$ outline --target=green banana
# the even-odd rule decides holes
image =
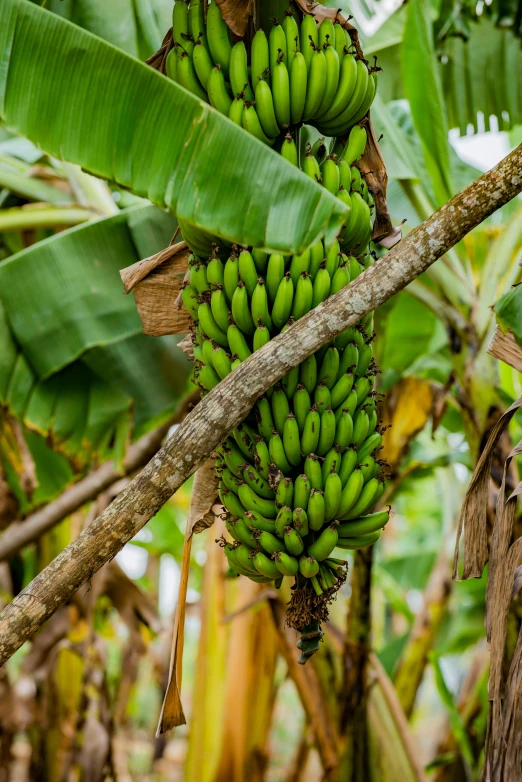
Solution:
[[[251,75],[253,84],[256,84],[261,77],[269,79],[269,73],[270,68],[269,55],[269,46],[267,37],[263,30],[259,28],[252,39],[251,52]]]
[[[325,499],[323,490],[317,488],[313,488],[310,493],[307,510],[309,525],[312,530],[317,531],[321,529],[325,521]]]
[[[321,562],[329,557],[333,550],[336,546],[338,539],[337,525],[334,523],[325,528],[317,538],[314,543],[309,546],[307,552],[311,556],[312,556],[319,562]]]
[[[289,400],[292,400],[296,389],[298,384],[299,376],[299,367],[297,366],[289,370],[282,379],[281,382],[286,395]]]
[[[308,76],[308,71],[305,58],[301,52],[296,52],[292,60],[290,67],[290,105],[291,123],[295,125],[301,121],[303,114],[306,99]]]
[[[310,70],[310,65],[314,50],[313,46],[317,47],[319,40],[318,30],[315,19],[312,15],[306,14],[301,21],[300,32],[300,50],[303,54],[307,66],[307,70]]]
[[[227,300],[223,290],[221,288],[217,288],[212,293],[210,300],[210,306],[212,314],[216,323],[225,335],[230,324],[229,317],[230,314]]]
[[[355,371],[359,360],[359,350],[357,344],[351,340],[345,344],[340,360],[338,375],[338,381],[350,369]]]
[[[292,317],[297,320],[309,312],[312,307],[313,295],[313,286],[310,275],[306,272],[302,272],[299,277],[295,290],[295,294],[292,309]]]
[[[300,441],[298,425],[294,415],[291,412],[286,418],[283,430],[283,444],[286,455],[291,465],[296,466],[300,463],[301,459]]]
[[[210,3],[207,9],[207,23],[206,28],[208,44],[213,61],[223,69],[224,77],[229,78],[229,67],[232,48],[230,40],[230,31],[223,19],[218,5],[215,1]]]
[[[228,116],[231,108],[232,100],[227,89],[225,79],[225,72],[222,66],[218,63],[212,69],[208,78],[207,87],[208,97],[210,102],[213,107],[224,115]]]
[[[269,449],[271,460],[283,474],[287,474],[291,472],[291,467],[288,461],[284,448],[282,439],[278,432],[274,431],[269,441]]]
[[[291,525],[293,516],[291,508],[287,506],[283,506],[279,511],[275,521],[275,530],[278,537],[283,538],[284,536],[284,532],[286,527]]]
[[[338,518],[343,518],[346,513],[350,512],[351,508],[355,505],[363,489],[363,485],[364,479],[361,470],[355,467],[343,487],[341,498],[338,510]]]
[[[279,286],[285,274],[285,261],[283,255],[276,253],[271,255],[268,261],[266,276],[266,284],[269,302],[273,306],[278,290]]]
[[[383,440],[382,435],[377,432],[373,432],[362,444],[357,452],[357,458],[359,462],[366,459],[369,455],[380,448],[382,444]]]
[[[340,379],[336,382],[331,391],[331,405],[334,410],[338,409],[351,392],[354,380],[353,370],[349,368]]]
[[[320,434],[317,448],[313,450],[320,456],[325,456],[327,452],[331,449],[335,441],[336,425],[335,416],[331,408],[328,408],[320,414]]]
[[[232,298],[239,281],[239,258],[234,254],[229,257],[224,266],[224,278],[223,282],[225,293],[230,304],[232,302]]]
[[[298,424],[299,432],[301,435],[304,429],[304,425],[308,411],[311,405],[310,395],[306,389],[302,384],[298,384],[293,397],[293,402],[294,414]]]
[[[283,390],[281,383],[278,383],[274,388],[271,403],[275,428],[280,435],[283,436],[284,427],[287,417],[291,412],[287,396]]]
[[[271,519],[275,519],[277,515],[277,510],[275,505],[275,501],[259,497],[248,484],[244,483],[239,486],[238,496],[245,509],[257,511],[266,518]]]
[[[314,404],[321,414],[325,409],[331,406],[331,398],[330,391],[324,381],[320,381],[316,387],[314,395]]]
[[[224,467],[220,473],[220,478],[228,490],[236,494],[238,493],[239,485],[239,480],[231,471]]]
[[[360,407],[370,392],[372,391],[374,383],[373,377],[364,376],[364,377],[358,379],[354,387],[357,397],[357,406]]]
[[[315,405],[313,405],[310,409],[305,420],[303,431],[301,438],[301,448],[304,455],[308,457],[311,453],[315,453],[319,442],[321,425],[321,417]]]
[[[251,351],[243,334],[239,327],[235,324],[231,324],[227,331],[227,340],[232,354],[237,355],[240,361],[244,361],[251,355]]]
[[[345,36],[345,31],[337,21],[334,25],[334,45],[339,57],[341,62],[345,54],[346,41]]]
[[[335,346],[331,345],[326,351],[318,374],[319,382],[324,382],[329,389],[332,389],[336,383],[340,360],[339,352]]]
[[[370,76],[366,65],[363,60],[358,60],[356,64],[357,72],[357,78],[353,92],[348,102],[343,110],[336,116],[332,119],[327,119],[325,115],[319,119],[320,128],[320,132],[327,134],[337,135],[343,133],[354,123],[354,119],[366,98],[369,97],[367,92],[369,87]]]
[[[244,106],[244,99],[242,95],[241,95],[234,98],[231,103],[228,116],[234,123],[241,127],[242,127],[242,118]]]
[[[260,319],[263,324],[268,330],[272,330],[272,323],[269,312],[268,298],[264,279],[260,277],[254,290],[252,295],[251,306],[251,310],[252,316],[255,322],[259,322]]]
[[[334,195],[336,195],[340,186],[340,176],[339,169],[334,159],[330,156],[328,156],[322,166],[321,174],[322,178],[322,183],[325,188]]]
[[[211,340],[204,340],[202,347],[203,361],[206,365],[213,366],[213,357],[214,345]]]
[[[373,347],[371,343],[365,343],[359,352],[359,357],[356,370],[356,374],[360,377],[365,375],[368,369],[373,358]]]
[[[376,503],[380,496],[382,484],[378,478],[373,478],[364,485],[356,501],[349,509],[338,516],[343,520],[354,519],[362,515]]]
[[[281,550],[281,541],[274,535],[269,531],[261,531],[257,539],[261,547],[265,552],[271,556],[276,552]]]
[[[313,179],[320,184],[322,183],[321,170],[317,161],[311,152],[306,152],[303,163],[303,170],[306,175]],[[321,253],[321,261],[322,259],[322,251]]]
[[[293,165],[298,166],[298,153],[296,145],[290,133],[288,133],[285,138],[281,147],[281,156]]]
[[[260,121],[254,106],[245,102],[244,104],[242,118],[242,125],[245,130],[262,142],[270,146],[274,143],[274,139],[265,135],[262,128]]]
[[[290,83],[289,74],[285,63],[281,60],[277,60],[275,64],[271,69],[271,84],[275,113],[278,125],[282,129],[289,127],[291,121],[290,114]]]
[[[198,309],[197,299],[198,293],[194,287],[190,285],[185,285],[182,289],[182,297],[183,303],[188,312],[192,315],[193,318],[197,319]]]
[[[276,118],[272,92],[266,80],[259,78],[255,86],[255,92],[256,110],[263,130],[267,137],[275,137],[280,133]]]
[[[353,421],[348,409],[343,409],[341,415],[336,423],[335,438],[335,443],[343,453],[351,443],[353,435]]]
[[[267,519],[259,513],[250,510],[244,512],[243,517],[245,522],[250,529],[264,531],[274,534],[275,530],[275,521],[272,519]]]
[[[268,484],[257,470],[251,465],[249,465],[243,469],[243,479],[258,496],[264,499],[273,500],[275,496],[274,492],[268,485]]]
[[[323,486],[321,466],[319,461],[319,457],[315,454],[310,454],[305,461],[304,470],[305,473],[309,479],[311,487],[313,488],[322,490]]]
[[[256,442],[253,460],[256,467],[265,480],[268,480],[270,473],[269,469],[271,460],[268,447],[265,441],[260,439]]]
[[[350,283],[350,274],[346,266],[341,264],[336,271],[332,280],[330,295],[331,297],[333,295]]]
[[[326,266],[326,262],[323,261],[318,270],[313,280],[313,286],[312,309],[314,308],[324,301],[329,295],[331,284],[331,278]]]
[[[317,384],[317,362],[314,354],[313,354],[300,364],[300,381],[309,394],[313,393]]]
[[[299,51],[299,28],[297,22],[290,12],[285,12],[285,17],[282,25],[285,33],[286,45],[285,51],[288,70],[290,71],[292,63],[296,53]]]
[[[356,451],[352,449],[348,449],[342,454],[339,476],[344,489],[347,482],[354,470],[358,460]]]
[[[339,475],[342,457],[339,449],[334,445],[332,449],[328,452],[324,458],[322,466],[322,480],[324,485],[330,472],[333,471]]]
[[[326,79],[323,88],[323,92],[321,100],[314,116],[320,116],[327,111],[331,105],[335,97],[338,88],[340,75],[340,62],[338,54],[334,46],[325,44],[323,46],[324,56],[326,67]]]
[[[165,64],[166,74],[169,78],[175,82],[177,82],[177,67],[179,59],[179,56],[176,48],[172,48],[168,54],[166,60]]]
[[[368,434],[369,422],[368,415],[365,409],[361,408],[356,414],[353,420],[353,431],[351,439],[351,443],[358,447],[364,443]]]
[[[321,49],[316,48],[313,52],[310,64],[306,98],[303,114],[303,118],[305,121],[315,117],[322,100],[324,91],[327,72],[327,66],[324,54]]]
[[[176,0],[173,7],[172,20],[172,35],[174,44],[180,46],[186,54],[191,54],[193,44],[189,30],[188,4],[183,0]]]
[[[223,483],[223,488],[220,488],[219,493],[220,498],[223,505],[235,518],[240,518],[246,509],[242,504],[239,498],[234,492],[230,492]],[[252,545],[251,543],[246,545]],[[241,538],[239,538],[243,542]]]
[[[308,505],[308,501],[311,489],[310,481],[306,474],[301,474],[296,478],[294,486],[294,497],[293,499],[295,508],[301,508],[306,509]]]
[[[264,276],[266,273],[268,262],[268,255],[264,252],[256,248],[253,248],[252,255],[258,274]]]
[[[348,550],[353,550],[365,548],[376,543],[380,536],[381,532],[379,529],[378,531],[362,536],[350,538],[346,537],[340,538],[337,544],[337,548]]]
[[[287,551],[294,556],[299,556],[303,552],[304,546],[302,539],[298,531],[292,527],[287,526],[284,531],[284,538],[283,538]]]
[[[285,33],[283,27],[277,22],[275,22],[269,33],[269,62],[270,72],[273,80],[273,76],[276,64],[286,55],[287,46]]]
[[[320,24],[318,33],[319,35],[318,43],[320,47],[324,47],[326,45],[327,47],[334,46],[335,42],[335,32],[334,25],[331,19],[325,17]]]
[[[231,308],[234,321],[242,332],[251,336],[254,334],[256,328],[251,315],[249,306],[247,289],[243,281],[240,280],[232,298],[232,303]]]
[[[353,95],[356,85],[358,77],[358,72],[357,63],[351,54],[345,54],[340,63],[340,71],[338,87],[334,98],[328,109],[319,119],[320,123],[332,120],[342,114],[348,105]]]
[[[276,579],[280,576],[280,572],[273,561],[260,551],[258,551],[253,558],[253,561],[257,570],[264,576],[271,579]]]
[[[356,537],[374,532],[383,528],[389,520],[389,510],[378,511],[368,515],[360,517],[350,521],[340,524],[339,529],[339,537]]]
[[[250,101],[254,101],[254,95],[249,82],[247,63],[247,55],[245,45],[241,40],[233,45],[231,50],[229,64],[230,82],[233,94],[237,96],[239,94],[244,93],[246,100]]]
[[[318,574],[319,570],[319,563],[312,556],[308,555],[302,555],[299,560],[299,570],[302,575],[306,578],[312,578]]]
[[[198,312],[198,317],[200,326],[208,338],[213,340],[226,349],[229,347],[227,335],[222,329],[220,329],[212,313],[211,305],[204,301],[199,307]]]
[[[326,479],[324,491],[325,511],[325,521],[330,521],[336,518],[337,511],[340,505],[342,490],[342,485],[340,477],[335,471],[331,471]]]
[[[231,361],[229,356],[222,347],[216,347],[213,352],[213,365],[220,379],[222,379],[228,375],[231,371]]]
[[[253,346],[254,352],[262,347],[267,344],[270,340],[270,333],[264,324],[258,321],[258,325],[254,333],[253,340]]]
[[[295,576],[299,569],[298,561],[293,557],[285,552],[279,551],[274,553],[274,559],[276,566],[281,574],[285,576]]]
[[[213,67],[213,62],[207,49],[203,44],[201,40],[196,39],[192,57],[194,68],[198,79],[203,89],[206,91],[209,77]]]
[[[338,164],[340,185],[349,193],[351,189],[351,167],[345,160],[341,160]]]
[[[272,415],[272,409],[270,403],[266,397],[261,397],[256,404],[256,411],[257,427],[259,432],[265,440],[268,440],[272,434],[274,427],[274,423]]]
[[[308,518],[305,510],[301,507],[296,507],[293,512],[293,525],[298,532],[303,539],[309,532],[309,527]]]

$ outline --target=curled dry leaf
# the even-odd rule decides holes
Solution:
[[[174,623],[168,683],[162,707],[156,737],[175,727],[186,723],[180,696],[182,677],[182,663],[184,640],[184,630],[191,547],[193,534],[203,531],[214,523],[215,517],[212,508],[217,498],[218,479],[215,469],[215,461],[212,457],[204,463],[195,474],[188,517],[187,521],[181,567],[180,580]]]
[[[187,271],[187,263],[190,252],[185,243],[181,242],[131,266],[120,272],[127,293],[133,289],[137,307],[142,323],[143,333],[152,336],[159,336],[171,334],[186,334],[189,330],[192,319],[188,312],[178,304],[178,296]]]
[[[249,20],[254,15],[254,3],[250,0],[217,0],[223,18],[232,32],[234,34],[240,38],[244,37],[247,31]]]
[[[402,239],[402,232],[400,227],[393,227],[387,203],[386,197],[388,178],[384,161],[369,114],[362,124],[367,129],[368,139],[364,155],[361,159],[359,167],[375,200],[375,218],[372,235],[372,240],[383,245],[386,249],[390,249]]]
[[[501,329],[497,326],[487,350],[487,352],[517,370],[518,372],[522,372],[522,349],[517,343],[512,333],[510,332],[503,333]]]

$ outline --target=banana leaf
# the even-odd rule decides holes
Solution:
[[[177,225],[173,217],[150,205],[141,205],[121,212],[115,216],[64,232],[30,247],[0,265],[0,404],[27,428],[43,437],[58,451],[66,455],[76,469],[83,470],[94,459],[108,458],[113,451],[121,451],[131,429],[135,438],[169,415],[186,387],[190,365],[185,355],[176,348],[178,337],[155,339],[143,335],[132,297],[124,297],[118,269],[156,252],[167,245]]]
[[[114,182],[174,212],[188,227],[204,230],[225,243],[236,243],[289,253],[299,253],[322,236],[333,239],[346,213],[345,205],[255,138],[175,83],[102,40],[26,0],[3,0],[0,9],[0,118],[9,130],[29,139],[53,156],[78,164],[91,173]]]

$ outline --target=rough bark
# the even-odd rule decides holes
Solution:
[[[165,445],[101,515],[15,598],[0,614],[0,665],[4,662],[37,630],[39,626],[106,562],[113,558],[203,462],[229,431],[242,421],[258,397],[288,371],[409,284],[459,241],[473,228],[522,190],[522,145],[520,145],[497,166],[448,202],[431,217],[411,232],[403,242],[374,264],[350,285],[323,303],[248,359],[212,391],[185,420]]]

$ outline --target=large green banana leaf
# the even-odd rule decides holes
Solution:
[[[172,0],[109,0],[49,0],[45,5],[46,9],[101,37],[132,55],[146,59],[160,46],[163,35],[171,24]],[[42,5],[41,0],[32,0],[38,5]]]
[[[300,252],[323,235],[332,240],[347,212],[344,204],[252,136],[175,83],[102,40],[25,0],[4,0],[0,6],[0,117],[9,129],[28,138],[52,155],[79,164],[90,172],[114,182],[174,212],[187,225],[204,230],[223,241],[292,253]]]
[[[437,43],[436,63],[441,77],[449,127],[460,129],[461,134],[469,133],[472,125],[475,132],[493,127],[491,117],[495,118],[500,128],[506,130],[522,123],[522,81],[518,76],[522,71],[522,48],[519,40],[512,32],[497,28],[489,18],[471,25],[471,33],[468,43],[457,37],[450,37]],[[405,98],[405,93],[400,71],[401,51],[408,7],[402,6],[364,45],[365,55],[378,55],[378,63],[383,69],[379,82],[379,95],[386,102]]]
[[[62,233],[36,244],[0,264],[0,405],[33,432],[46,439],[79,469],[85,468],[95,458],[107,458],[111,451],[120,451],[131,428],[135,438],[171,413],[186,386],[190,365],[183,353],[176,347],[177,337],[150,338],[143,335],[133,298],[124,296],[119,269],[159,250],[167,244],[176,226],[175,218],[150,205],[143,205],[125,210],[116,215]],[[10,450],[0,448],[5,461]]]

